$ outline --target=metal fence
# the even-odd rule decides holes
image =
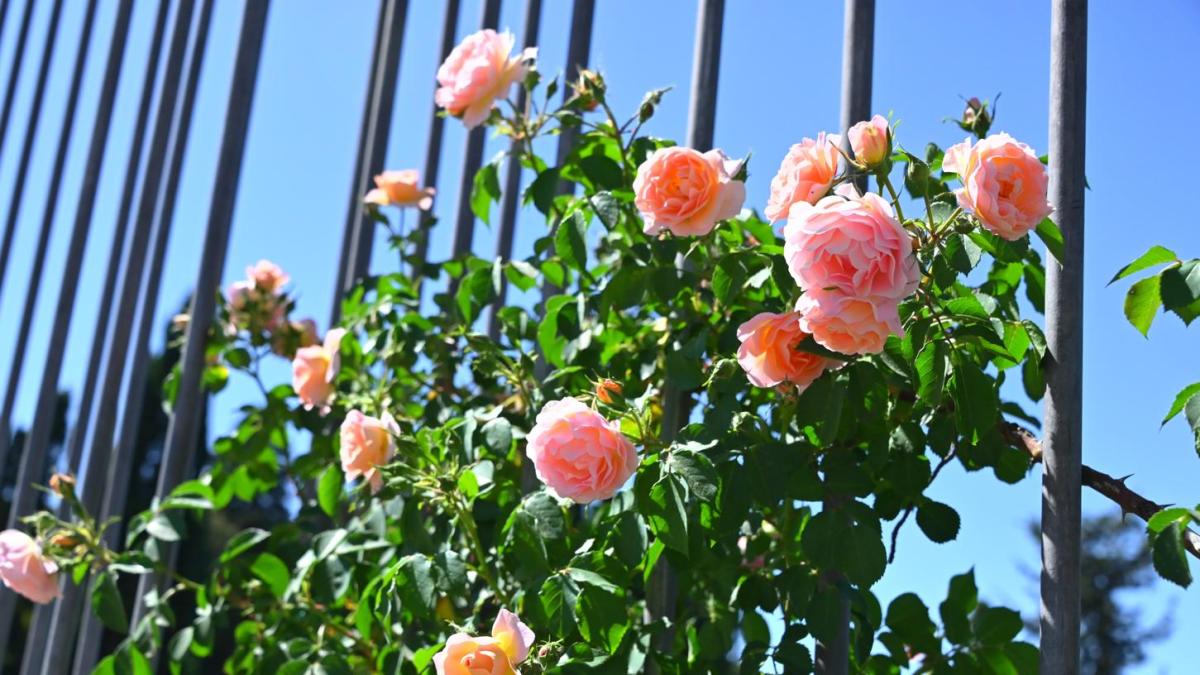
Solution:
[[[73,328],[93,331],[92,348],[66,450],[68,470],[80,475],[83,502],[105,516],[123,514],[149,353],[147,346],[210,25],[214,0],[161,0],[154,20],[123,188],[95,325]],[[1041,673],[1078,673],[1084,108],[1086,75],[1087,0],[1052,0],[1050,147],[1051,199],[1066,241],[1065,267],[1050,261],[1047,273],[1047,329],[1050,357],[1047,375],[1043,534]],[[65,348],[102,167],[131,26],[134,0],[119,0],[91,130],[76,129],[75,116],[98,0],[89,0],[78,39],[58,39],[62,0],[53,0],[0,247],[0,290],[5,283],[32,150],[42,115],[47,76],[56,48],[75,51],[75,65],[53,162],[60,174],[73,136],[87,134],[89,145],[44,366],[40,371],[24,368],[55,208],[73,206],[49,195],[39,233],[0,417],[0,467],[8,466],[14,402],[22,377],[40,377],[34,422],[23,444],[8,526],[34,509],[33,483],[44,483]],[[217,168],[192,301],[177,395],[158,472],[157,494],[166,494],[194,469],[198,423],[206,404],[201,382],[205,345],[227,249],[270,1],[245,1]],[[373,53],[337,273],[332,318],[337,321],[341,296],[368,272],[374,228],[363,213],[362,197],[372,176],[382,170],[396,106],[396,87],[409,6],[408,0],[380,0]],[[21,673],[89,673],[99,656],[101,628],[83,608],[85,587],[66,583],[62,600],[38,608],[26,633]],[[726,10],[724,0],[699,0],[687,142],[700,150],[713,146],[722,31]],[[841,129],[870,116],[875,0],[845,0]],[[439,236],[450,236],[452,256],[471,251],[476,223],[469,204],[473,175],[483,162],[484,129],[477,129],[466,136],[454,222],[435,229]],[[0,153],[12,149],[6,142],[37,0],[25,0],[17,20],[16,1],[0,0],[0,35],[10,15],[20,23],[0,110]],[[589,61],[595,0],[573,0],[570,25],[552,28],[569,32],[565,72],[570,76]],[[495,252],[501,258],[511,257],[521,175],[514,160],[506,166]],[[668,567],[659,565],[647,598],[651,617],[672,613],[678,591]],[[818,648],[818,671],[830,674],[847,672],[849,608],[841,638]],[[444,120],[432,111],[423,174],[432,187],[443,155]],[[461,2],[445,0],[437,60],[443,60],[454,45]],[[541,0],[524,0],[522,39],[527,47],[537,43],[542,13]],[[0,593],[0,654],[7,653],[17,602],[15,593]],[[674,391],[664,403],[667,434],[686,421],[690,394]],[[502,0],[482,0],[479,26],[497,28]],[[147,575],[138,588],[139,598],[157,582]],[[428,239],[416,251],[420,261],[428,255]],[[570,146],[565,133],[559,154]]]

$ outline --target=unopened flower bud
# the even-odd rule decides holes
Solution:
[[[49,543],[62,548],[74,548],[79,542],[72,534],[61,532],[52,536]]]
[[[595,393],[596,397],[602,402],[608,405],[612,405],[620,398],[623,393],[623,387],[619,382],[606,378],[596,383]]]
[[[69,493],[73,493],[76,482],[75,478],[69,474],[54,473],[49,480],[49,485],[52,491],[60,497],[64,495],[64,490]]]

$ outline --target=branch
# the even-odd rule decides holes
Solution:
[[[1133,514],[1146,521],[1166,507],[1150,500],[1131,490],[1126,484],[1127,476],[1118,479],[1083,464],[1082,469],[1082,484],[1097,492],[1118,505],[1124,514]],[[1033,433],[1016,424],[1006,422],[1002,423],[1001,432],[1013,446],[1024,450],[1034,462],[1041,462],[1043,454],[1042,443]],[[1200,560],[1200,535],[1190,529],[1184,528],[1184,544],[1189,553]]]

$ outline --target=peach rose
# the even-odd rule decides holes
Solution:
[[[790,272],[800,287],[806,290],[835,288],[846,294],[901,299],[911,294],[919,284],[920,274],[910,235],[895,218],[891,207],[885,200],[872,192],[859,197],[855,191],[848,189],[844,191],[850,198],[834,195],[823,198],[815,205],[799,202],[792,206],[784,232],[784,254]]]
[[[515,665],[524,661],[527,657],[531,647],[535,640],[535,636],[531,629],[522,622],[516,614],[506,609],[501,608],[493,625],[492,636],[509,657],[511,663]]]
[[[378,468],[390,462],[395,453],[395,444],[392,436],[400,434],[398,425],[389,413],[384,413],[382,419],[370,417],[354,409],[347,415],[340,428],[340,450],[341,466],[348,480],[354,480],[361,476],[370,484],[372,493],[376,493],[382,486],[383,480]]]
[[[611,379],[605,378],[598,382],[595,387],[595,396],[602,402],[609,405],[613,405],[617,397],[621,396],[623,392],[623,386],[619,383]]]
[[[738,328],[737,335],[741,343],[737,355],[738,361],[752,383],[759,387],[773,387],[788,381],[803,390],[826,370],[837,366],[838,362],[809,353],[798,350],[796,346],[809,335],[800,329],[799,315],[793,312],[782,314],[764,312],[758,314]]]
[[[276,264],[265,259],[259,261],[254,265],[246,268],[247,277],[255,289],[265,294],[277,294],[291,278]]]
[[[847,136],[856,161],[865,167],[875,167],[885,160],[888,155],[890,147],[890,129],[887,119],[879,115],[874,115],[871,120],[857,123],[848,130]]]
[[[1045,167],[1031,148],[1004,133],[989,136],[972,145],[969,139],[948,149],[945,153],[942,166],[944,170],[958,174],[964,186],[956,192],[959,205],[974,214],[985,228],[1004,239],[1012,241],[1024,236],[1053,211],[1047,200],[1048,179]]]
[[[838,172],[840,135],[821,132],[816,139],[804,138],[800,143],[792,145],[771,182],[771,192],[764,214],[772,222],[786,218],[792,205],[799,202],[814,204],[827,194]]]
[[[293,388],[306,409],[318,409],[323,415],[329,411],[328,402],[334,391],[333,383],[340,366],[339,349],[341,341],[346,333],[345,329],[338,328],[328,331],[323,345],[316,345],[298,349],[293,360]]]
[[[710,232],[718,221],[732,218],[738,214],[745,199],[745,184],[733,178],[740,171],[741,161],[730,160],[719,149],[703,153],[690,148],[670,147],[656,150],[639,166],[633,187],[636,196],[635,203],[644,220],[644,233],[654,235],[665,229],[677,236],[701,236]]]
[[[56,563],[43,556],[41,548],[33,539],[23,532],[11,529],[0,532],[0,578],[5,586],[36,603],[45,604],[60,596],[57,578],[58,567]]]
[[[433,661],[437,675],[513,675],[517,673],[515,666],[524,661],[535,638],[533,632],[512,613],[502,608],[493,626],[492,637],[474,637],[464,633],[453,634],[447,641],[444,648],[434,656]]]
[[[484,29],[467,37],[454,48],[437,72],[439,87],[435,93],[435,102],[452,116],[460,117],[468,129],[476,127],[487,119],[496,99],[506,97],[512,84],[524,78],[529,68],[529,64],[536,56],[537,48],[527,48],[514,58],[510,56],[516,40],[511,32],[499,33],[491,29]]]
[[[428,210],[432,205],[432,201],[436,191],[434,187],[419,188],[419,171],[412,169],[404,170],[386,171],[374,177],[376,187],[368,192],[363,200],[367,203],[383,206],[417,207],[422,210]]]
[[[536,424],[527,436],[527,455],[533,461],[537,477],[561,497],[584,503],[611,497],[637,469],[639,459],[631,442],[620,432],[618,424],[607,420],[577,399],[566,398],[547,403],[537,415]]]
[[[882,297],[861,297],[846,295],[838,291],[813,289],[805,292],[797,304],[801,329],[811,334],[818,343],[831,350],[848,355],[881,353],[888,337],[892,334],[903,335],[896,299]]]

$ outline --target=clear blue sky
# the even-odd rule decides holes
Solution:
[[[1187,256],[1200,256],[1200,233],[1184,199],[1163,194],[1187,185],[1200,145],[1189,115],[1200,108],[1200,83],[1192,69],[1200,42],[1200,7],[1185,0],[1166,0],[1149,11],[1134,3],[1092,2],[1089,47],[1087,250],[1084,461],[1112,475],[1134,474],[1129,485],[1160,502],[1195,504],[1200,466],[1184,423],[1158,424],[1175,391],[1200,378],[1195,355],[1200,326],[1188,332],[1175,317],[1159,318],[1147,343],[1121,317],[1124,287],[1104,288],[1112,272],[1154,243],[1164,244]],[[291,273],[301,315],[312,315],[325,330],[374,30],[376,2],[275,1],[272,7],[225,278],[228,283],[259,257],[274,259]],[[1001,97],[997,126],[1045,153],[1047,145],[1049,10],[1046,2],[1007,3],[879,2],[875,62],[875,110],[900,120],[899,141],[917,149],[930,139],[945,146],[965,136],[942,118],[958,114],[964,96]],[[747,205],[762,208],[775,167],[789,144],[837,126],[842,26],[841,2],[728,2],[715,142],[732,156],[753,152]],[[1039,514],[1040,472],[1011,487],[986,474],[966,475],[955,464],[930,492],[960,509],[964,526],[957,541],[937,547],[910,526],[902,537],[898,560],[875,590],[885,603],[898,592],[917,589],[932,606],[942,599],[949,576],[975,566],[983,598],[1036,612],[1035,586],[1020,570],[1038,568],[1038,554],[1025,525]],[[7,378],[42,206],[50,189],[61,197],[15,422],[27,426],[39,379],[115,4],[103,1],[69,168],[62,176],[48,176],[85,0],[68,0],[10,270],[0,297],[0,377]],[[591,63],[605,73],[617,111],[632,110],[646,89],[674,84],[650,130],[676,139],[684,135],[696,3],[599,0]],[[240,0],[219,0],[216,10],[157,315],[159,325],[178,309],[193,283],[207,213],[241,11]],[[141,2],[138,8],[75,312],[62,386],[77,391],[83,375],[114,220],[155,3]],[[436,1],[411,2],[388,164],[392,168],[421,167],[429,121],[442,7]],[[1185,592],[1164,583],[1132,601],[1151,614],[1177,604],[1175,635],[1139,673],[1182,672],[1194,659],[1188,637],[1200,634],[1200,591]],[[50,2],[39,3],[12,124],[0,161],[0,208],[7,209]],[[570,3],[544,2],[540,63],[546,74],[562,71]],[[447,225],[452,219],[464,135],[457,123],[449,123],[436,209]],[[236,382],[215,401],[211,434],[227,431],[237,405],[255,398],[251,387]],[[545,225],[533,213],[519,221],[516,252],[524,256]],[[0,41],[0,77],[6,77],[15,41],[17,2]],[[459,36],[477,29],[480,0],[463,0]],[[500,24],[520,33],[524,2],[505,1]],[[480,227],[474,252],[490,257],[494,233]],[[448,228],[432,244],[432,258],[444,259],[449,247]],[[1086,512],[1108,509],[1105,500],[1084,491]],[[392,257],[379,245],[374,270],[391,269]],[[285,381],[287,366],[280,362],[267,376]],[[491,140],[488,157],[504,146]]]

